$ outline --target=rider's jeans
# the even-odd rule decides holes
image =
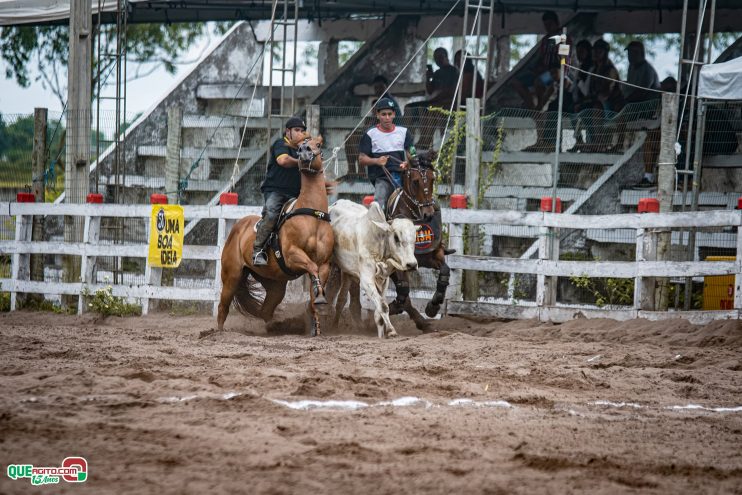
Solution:
[[[384,212],[386,212],[387,201],[390,196],[395,189],[395,188],[387,179],[382,177],[376,179],[374,185],[375,189],[374,194],[374,199],[381,207]]]

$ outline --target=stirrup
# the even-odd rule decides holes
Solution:
[[[261,249],[258,251],[253,253],[253,265],[256,266],[266,266],[268,263],[267,255],[263,249]]]

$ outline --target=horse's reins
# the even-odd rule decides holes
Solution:
[[[430,201],[421,202],[412,196],[405,190],[404,185],[400,188],[403,195],[403,198],[407,204],[411,203],[417,209],[418,217],[422,216],[421,208],[434,205],[435,201],[432,196]],[[394,179],[389,170],[385,166],[381,166],[384,172],[392,184],[394,184]],[[422,171],[424,168],[418,165],[416,168],[422,177],[424,182],[427,183],[427,177]],[[390,155],[386,155],[391,159],[396,161],[399,163],[404,163],[404,161]],[[405,169],[405,173],[409,174],[413,167]],[[427,191],[425,191],[426,195]]]

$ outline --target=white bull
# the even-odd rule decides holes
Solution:
[[[390,275],[397,270],[405,271],[417,269],[417,262],[414,253],[416,226],[408,219],[397,219],[387,222],[379,205],[374,201],[368,209],[363,206],[347,200],[339,200],[330,207],[330,215],[335,241],[333,256],[334,263],[340,268],[341,280],[336,308],[335,321],[337,322],[347,299],[348,290],[352,281],[356,281],[374,304],[374,318],[379,338],[397,335],[389,317],[389,310],[385,297]]]

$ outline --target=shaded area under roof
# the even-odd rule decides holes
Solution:
[[[271,0],[129,0],[129,23],[243,20],[265,20],[271,17]],[[303,19],[314,20],[357,18],[405,14],[430,16],[446,14],[453,4],[454,0],[342,0],[328,1],[300,0],[299,16]],[[590,12],[613,11],[665,11],[682,10],[684,0],[495,0],[495,12],[502,13],[540,12],[545,10]],[[67,21],[69,14],[69,0],[0,0],[0,25],[58,23]],[[102,9],[104,22],[113,22],[116,0],[104,0]],[[729,9],[742,10],[742,0],[717,0],[717,9]],[[699,0],[689,0],[689,9],[694,10],[698,8]],[[464,4],[462,0],[454,13],[458,15],[463,14]],[[97,12],[98,0],[93,0],[93,13]]]

